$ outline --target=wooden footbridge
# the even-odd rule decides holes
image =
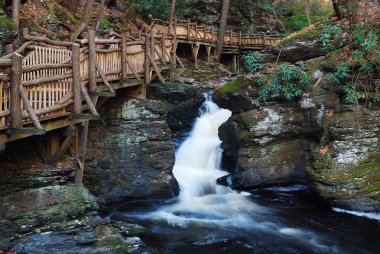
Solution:
[[[6,55],[0,58],[0,149],[5,150],[5,143],[32,136],[39,137],[32,141],[42,157],[49,163],[55,163],[69,150],[79,164],[75,182],[81,186],[89,120],[99,119],[98,110],[108,98],[116,96],[116,90],[126,87],[130,96],[145,98],[146,89],[153,80],[158,79],[162,84],[168,80],[175,81],[185,68],[177,55],[177,45],[182,43],[191,45],[195,63],[198,56],[199,47],[205,46],[210,62],[212,48],[216,47],[217,31],[186,21],[174,21],[172,27],[168,26],[166,22],[155,20],[152,25],[143,32],[122,34],[112,33],[104,38],[97,38],[94,31],[89,29],[86,38],[75,42],[54,41],[47,38],[30,35],[27,29],[23,29],[24,44],[14,51],[11,45],[6,47]],[[261,35],[250,35],[228,31],[224,37],[225,54],[237,54],[246,50],[259,50],[275,44],[278,39],[272,36]]]

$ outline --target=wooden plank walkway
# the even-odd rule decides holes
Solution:
[[[199,47],[203,45],[207,48],[208,58],[210,60],[211,49],[216,46],[217,38],[217,32],[212,28],[207,28],[188,21],[180,21],[175,19],[172,27],[168,27],[166,22],[157,20],[144,32],[140,31],[135,34],[124,33],[120,35],[116,33],[109,34],[106,38],[96,38],[94,30],[88,30],[88,35],[86,39],[79,40],[75,43],[59,41],[55,41],[42,37],[31,36],[27,30],[23,31],[24,44],[15,51],[7,46],[7,54],[0,58],[0,149],[4,149],[5,143],[22,138],[35,135],[42,135],[49,131],[75,125],[82,124],[99,117],[97,110],[108,98],[116,95],[115,90],[122,88],[131,87],[135,90],[130,94],[144,99],[147,86],[156,78],[162,83],[166,82],[162,72],[167,71],[172,82],[178,77],[178,69],[184,68],[176,53],[179,42],[192,45],[194,59],[197,59]],[[245,50],[259,50],[277,43],[277,37],[262,35],[249,35],[231,31],[227,31],[224,40],[225,48],[223,53],[239,53]]]

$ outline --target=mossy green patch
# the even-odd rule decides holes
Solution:
[[[239,77],[237,79],[227,83],[225,85],[221,86],[214,91],[217,93],[232,93],[244,91],[247,87],[248,79],[247,81],[245,77]]]
[[[357,166],[351,167],[347,170],[347,174],[352,182],[356,187],[368,192],[380,191],[380,153],[374,153],[367,158],[361,161]]]
[[[17,30],[17,28],[14,22],[8,17],[0,17],[0,26],[1,26]]]

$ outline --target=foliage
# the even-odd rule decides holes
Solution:
[[[308,83],[308,78],[302,67],[290,64],[284,64],[280,64],[273,74],[272,78],[266,83],[263,76],[259,75],[255,75],[252,80],[253,84],[260,87],[259,95],[261,99],[265,101],[269,99],[270,96],[280,96],[284,98],[289,101],[291,101],[297,98],[302,95],[303,91],[303,87]]]
[[[105,17],[103,17],[99,22],[99,29],[103,30],[107,29],[110,25],[110,21]]]
[[[255,73],[263,69],[263,64],[259,63],[259,59],[260,61],[262,57],[261,57],[260,53],[256,52],[251,52],[244,55],[241,58],[243,62],[244,66],[249,72],[254,74]]]
[[[297,1],[285,1],[285,3],[278,6],[276,10],[278,16],[284,25],[286,29],[286,34],[294,32],[302,29],[308,26],[308,22],[306,14],[306,8],[304,4]],[[316,23],[324,17],[332,13],[333,11],[331,7],[327,8],[322,6],[319,1],[309,0],[310,6],[310,14],[312,23]]]
[[[342,56],[342,60],[338,64],[334,73],[330,75],[330,79],[341,85],[345,95],[345,101],[349,103],[357,103],[361,100],[365,100],[369,104],[373,101],[380,101],[380,86],[374,79],[380,75],[378,67],[380,63],[380,43],[378,31],[375,30],[362,24],[356,24],[348,28],[338,24],[324,27],[324,32],[321,38],[323,44],[328,52],[343,47],[346,53]]]
[[[134,8],[135,12],[145,18],[150,18],[150,17],[162,19],[166,20],[169,16],[170,8],[170,1],[168,0],[162,0],[158,1],[154,0],[137,0],[139,1],[131,0],[125,0],[127,6]]]

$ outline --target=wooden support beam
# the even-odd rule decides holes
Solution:
[[[47,132],[43,129],[31,128],[12,128],[7,130],[7,134],[10,135],[45,135],[46,133]]]
[[[93,92],[91,93],[90,91],[89,96],[107,97],[116,97],[116,92]]]
[[[194,60],[194,66],[196,69],[198,65],[197,61],[200,45],[199,43],[198,43],[196,44],[191,45],[192,49],[192,53]]]
[[[207,57],[207,62],[210,63],[211,61],[211,53],[212,47],[213,46],[209,45],[207,47],[206,45]]]
[[[75,125],[71,125],[73,126],[69,126],[63,129],[60,133],[61,136],[70,137],[76,136],[75,135],[76,129],[77,129]]]
[[[47,139],[47,155],[48,163],[52,164],[53,163],[52,160],[54,156],[57,152],[59,149],[59,144],[60,138],[59,140],[59,135],[49,135]]]
[[[72,68],[73,72],[72,89],[73,89],[74,111],[73,109],[74,114],[80,114],[82,113],[82,109],[81,86],[80,65],[80,48],[79,44],[73,44],[72,49]]]
[[[37,139],[39,140],[35,140],[35,142],[33,142],[33,143],[35,147],[37,152],[45,163],[49,162],[48,161],[48,159],[46,147],[44,141],[43,143],[41,139]]]
[[[152,65],[153,68],[161,83],[164,84],[166,83],[165,80],[162,75],[159,69],[151,55],[148,55],[149,60],[151,65]]]
[[[264,31],[261,35],[262,45],[262,49],[265,49],[266,47],[266,42],[265,35]]]
[[[115,93],[115,92],[112,87],[108,81],[106,76],[104,72],[98,63],[96,63],[96,69],[98,73],[99,73],[104,84],[111,93]],[[97,92],[95,91],[97,90],[93,91],[91,92]]]
[[[94,104],[89,95],[85,86],[85,85],[82,84],[81,87],[81,93],[87,104],[89,108],[91,113],[95,116],[99,116],[99,115]]]
[[[163,59],[163,62],[165,65],[166,61],[166,34],[164,33],[162,33],[162,53],[161,55]]]
[[[89,28],[88,33],[88,63],[89,87],[89,91],[91,92],[95,92],[96,90],[96,82],[97,84],[96,77],[97,76],[96,69],[96,61],[97,63],[96,54],[95,34],[95,31]]]
[[[78,154],[76,155],[78,163],[79,164],[77,169],[75,173],[75,185],[79,187],[83,187],[83,181],[84,167],[86,151],[88,133],[89,123],[89,121],[85,121],[84,125],[80,125],[78,129],[79,131],[79,141]]]
[[[60,144],[58,149],[52,157],[51,159],[50,157],[50,163],[53,164],[57,163],[62,157],[65,153],[69,147],[73,138],[72,136],[67,136],[62,143],[63,144]]]
[[[39,121],[37,116],[28,99],[25,93],[24,88],[22,84],[19,85],[19,90],[20,96],[22,100],[24,108],[27,112],[28,113],[28,117],[31,119],[33,124],[36,129],[43,129],[43,128]]]
[[[21,103],[19,91],[19,87],[21,83],[22,69],[22,57],[21,55],[17,53],[13,53],[12,60],[11,76],[10,103],[11,123],[11,127],[14,128],[21,128],[22,126],[22,116]]]
[[[132,72],[136,78],[137,80],[141,80],[140,76],[139,75],[132,64],[128,59],[127,57],[125,58],[126,62],[130,68]]]

